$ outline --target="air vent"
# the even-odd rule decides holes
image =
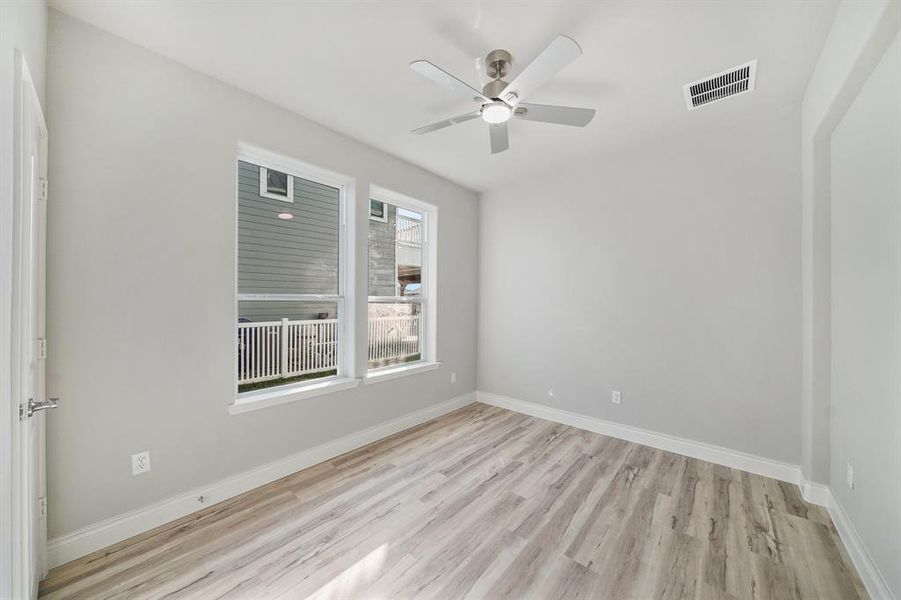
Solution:
[[[753,91],[755,84],[757,60],[749,62],[705,78],[684,85],[684,94],[688,109],[693,110],[702,106],[733,96]]]

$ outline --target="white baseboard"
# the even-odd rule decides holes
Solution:
[[[818,483],[808,480],[802,475],[799,486],[801,490],[803,499],[809,503],[828,508],[830,505],[832,494],[831,488],[825,484]]]
[[[48,561],[51,568],[70,561],[192,513],[208,505],[223,501],[311,466],[327,460],[458,409],[475,401],[475,394],[471,392],[443,402],[298,453],[263,466],[127,513],[122,514],[48,541]],[[200,496],[204,496],[204,505],[197,503]]]
[[[838,533],[869,595],[872,600],[895,600],[895,597],[889,587],[872,557],[866,548],[839,500],[830,488],[829,493],[829,512]]]
[[[698,459],[791,483],[797,484],[801,483],[801,472],[799,466],[722,447],[622,424],[491,393],[476,391],[477,401],[582,429]]]

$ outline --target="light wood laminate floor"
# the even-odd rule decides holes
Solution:
[[[826,511],[803,501],[796,486],[477,403],[52,570],[40,589],[44,598],[307,598],[328,599],[463,598],[725,599],[853,599],[866,597]]]

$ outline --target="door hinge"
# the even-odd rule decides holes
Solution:
[[[46,201],[48,197],[48,180],[41,177],[40,182],[40,200]]]
[[[37,338],[37,347],[38,359],[47,359],[47,343],[46,338]]]
[[[38,500],[38,512],[40,517],[43,518],[47,516],[47,504],[46,497],[39,497]]]

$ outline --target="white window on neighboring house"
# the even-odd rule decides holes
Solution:
[[[294,177],[283,172],[265,167],[259,167],[259,195],[263,197],[293,203],[294,199]]]
[[[346,238],[344,221],[346,192],[352,180],[266,153],[241,150],[237,166],[237,312],[236,387],[239,395],[274,386],[303,386],[329,378],[345,377],[345,246]]]
[[[370,199],[370,219],[374,221],[383,222],[387,222],[387,214],[385,202],[377,201],[379,200]]]
[[[437,208],[424,202],[373,186],[371,190],[371,205],[381,204],[384,222],[370,222],[369,253],[368,365],[372,374],[383,368],[417,362],[430,363],[435,361],[436,306],[434,288],[437,274],[434,250],[434,233],[437,229]]]

